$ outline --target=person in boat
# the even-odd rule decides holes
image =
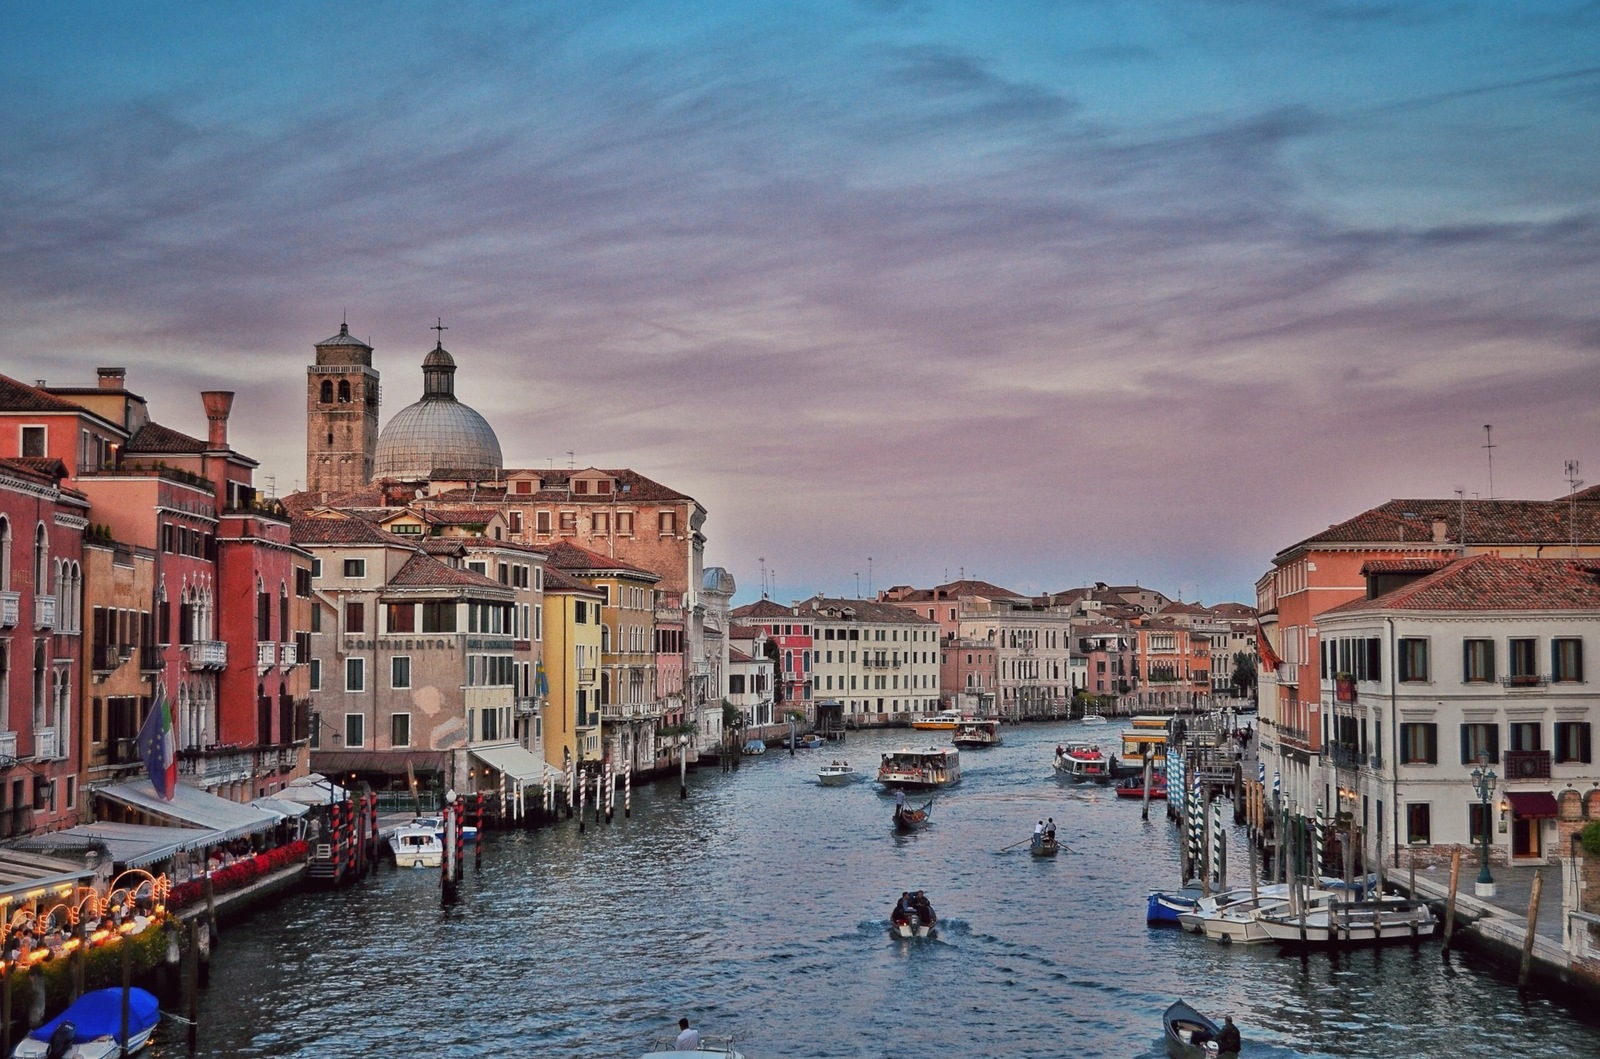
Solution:
[[[679,1021],[680,1031],[675,1040],[674,1049],[680,1051],[695,1051],[699,1049],[701,1042],[700,1034],[690,1026],[689,1020],[683,1016]]]
[[[923,891],[918,890],[911,897],[911,905],[923,924],[933,926],[936,921],[935,914]]]
[[[1237,1059],[1242,1046],[1241,1035],[1231,1016],[1225,1016],[1225,1022],[1217,1035],[1218,1059]]]
[[[1055,842],[1057,828],[1051,816],[1047,821],[1043,832],[1045,839],[1051,842]]]
[[[907,922],[915,912],[912,903],[910,892],[903,892],[891,914],[891,922],[896,925]]]
[[[895,805],[897,814],[904,810],[905,802],[905,794],[903,789],[897,788],[895,791]]]
[[[1037,823],[1033,831],[1033,836],[1036,842],[1045,834],[1046,831],[1044,819],[1040,819]]]

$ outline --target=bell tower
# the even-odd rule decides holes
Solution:
[[[315,363],[307,368],[307,455],[305,492],[323,496],[360,489],[370,483],[378,432],[378,417],[380,397],[379,374],[372,366],[372,347],[349,334],[347,323],[341,323],[340,333],[315,345]]]

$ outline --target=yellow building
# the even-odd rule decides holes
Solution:
[[[538,689],[544,701],[542,709],[545,762],[564,771],[574,759],[580,765],[601,759],[601,715],[600,672],[603,640],[602,608],[604,592],[552,568],[545,568],[544,605],[542,634],[544,686]]]

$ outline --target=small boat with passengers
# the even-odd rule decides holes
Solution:
[[[1090,782],[1104,784],[1110,780],[1110,766],[1105,754],[1097,744],[1076,741],[1057,746],[1053,766],[1057,775],[1074,783]]]
[[[708,1036],[701,1036],[698,1046],[691,1049],[678,1049],[675,1040],[660,1041],[660,1046],[642,1055],[639,1059],[684,1059],[684,1057],[720,1057],[720,1059],[745,1059],[743,1053],[734,1050],[732,1036]]]
[[[850,784],[860,778],[860,774],[848,761],[840,759],[831,761],[818,769],[818,781],[824,786],[842,786]]]
[[[931,798],[920,807],[914,807],[903,804],[896,806],[892,819],[895,829],[902,832],[910,832],[920,830],[925,827],[930,821],[933,800]]]
[[[955,730],[963,718],[962,713],[958,710],[945,710],[935,713],[913,718],[911,725],[912,729],[925,730]]]
[[[999,722],[992,719],[967,719],[960,722],[952,736],[953,745],[963,748],[986,748],[1000,745],[1002,741]]]
[[[937,933],[937,918],[928,900],[921,890],[914,893],[902,895],[891,914],[889,930],[892,936],[906,939],[935,937]]]
[[[1035,857],[1055,857],[1059,850],[1059,844],[1055,834],[1044,832],[1032,836],[1030,848],[1031,855]]]
[[[1216,1023],[1183,1001],[1179,1000],[1168,1007],[1163,1016],[1166,1051],[1170,1059],[1206,1059],[1217,1054],[1214,1047],[1208,1049],[1207,1045],[1215,1042],[1221,1031]]]
[[[159,1020],[159,1005],[156,997],[144,989],[133,987],[128,990],[128,1016],[126,1049],[121,1042],[123,989],[114,987],[88,991],[71,1003],[61,1014],[30,1032],[18,1045],[12,1054],[17,1059],[109,1059],[136,1053],[145,1047]]]
[[[876,780],[885,787],[909,790],[929,790],[950,786],[960,781],[959,751],[953,747],[932,747],[923,749],[907,748],[882,754]]]

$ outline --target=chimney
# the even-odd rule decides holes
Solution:
[[[1432,538],[1434,543],[1443,543],[1448,540],[1447,533],[1447,524],[1445,520],[1441,519],[1434,519],[1432,522]]]
[[[121,390],[125,388],[125,379],[126,371],[125,367],[115,366],[97,368],[98,382],[99,388],[103,390]]]
[[[235,393],[231,391],[203,391],[201,395],[208,421],[208,447],[213,450],[223,450],[228,448],[227,433],[227,425]]]

